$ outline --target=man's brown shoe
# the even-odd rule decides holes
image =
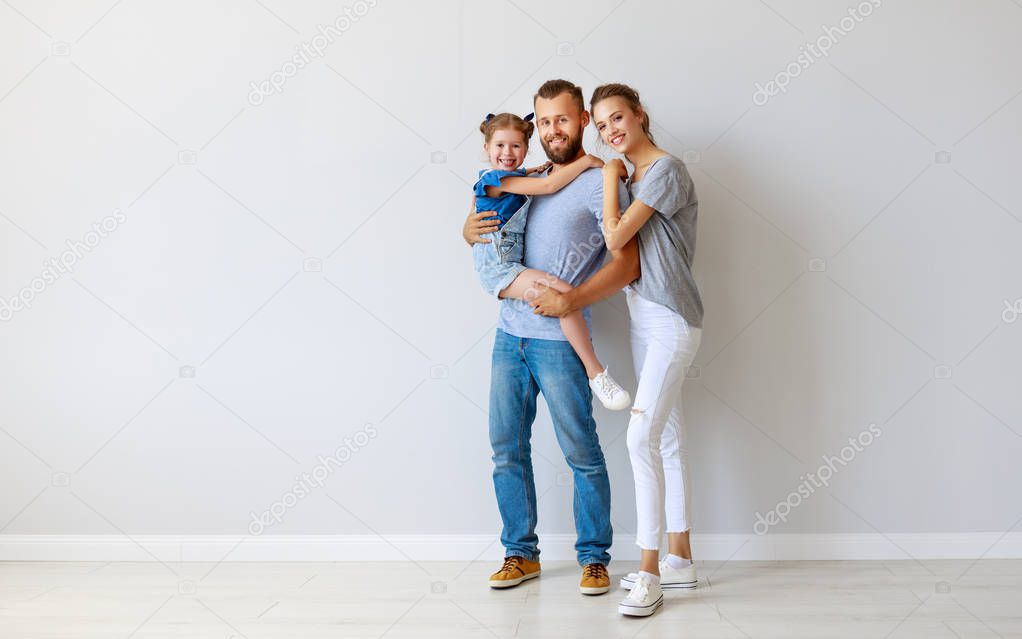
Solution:
[[[588,595],[597,595],[607,593],[610,587],[610,580],[608,572],[606,568],[603,564],[593,563],[583,567],[582,577],[580,583],[580,593]]]
[[[529,579],[539,577],[541,572],[539,561],[531,561],[521,556],[510,556],[505,558],[502,568],[490,576],[489,581],[490,588],[508,588],[516,586]]]

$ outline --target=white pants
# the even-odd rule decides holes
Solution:
[[[689,491],[687,484],[683,413],[681,403],[681,388],[700,343],[702,329],[690,327],[683,317],[664,306],[641,297],[630,287],[625,287],[631,319],[631,344],[638,383],[627,433],[627,443],[633,472],[636,494],[637,528],[636,543],[641,549],[658,550],[664,531],[664,517],[666,513],[666,533],[689,531],[688,503]]]

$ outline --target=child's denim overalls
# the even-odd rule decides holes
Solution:
[[[492,242],[488,243],[478,243],[473,246],[473,256],[475,267],[484,290],[493,297],[498,297],[501,290],[509,286],[520,273],[527,269],[522,263],[524,256],[524,236],[528,210],[532,199],[526,196],[526,201],[499,230],[482,236]]]

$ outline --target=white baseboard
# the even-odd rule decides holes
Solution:
[[[495,560],[504,554],[496,536],[479,534],[459,535],[259,535],[24,535],[0,534],[0,561],[259,561],[342,561],[433,560],[464,561],[476,559]],[[692,545],[697,560],[872,560],[976,558],[1022,558],[1022,532],[993,533],[845,534],[770,534],[763,536],[732,534],[693,534]],[[544,560],[574,560],[574,534],[545,534],[539,541]],[[636,559],[639,553],[632,537],[617,536],[611,552],[616,559]]]

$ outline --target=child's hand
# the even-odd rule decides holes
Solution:
[[[603,165],[603,172],[604,176],[611,175],[623,180],[627,178],[627,169],[622,160],[616,158],[610,160]]]
[[[548,170],[552,167],[552,162],[548,161],[543,164],[536,167],[527,168],[526,173],[528,175],[534,173],[544,172]]]
[[[590,168],[600,168],[604,167],[604,161],[600,158],[594,155],[590,154],[588,156]]]

